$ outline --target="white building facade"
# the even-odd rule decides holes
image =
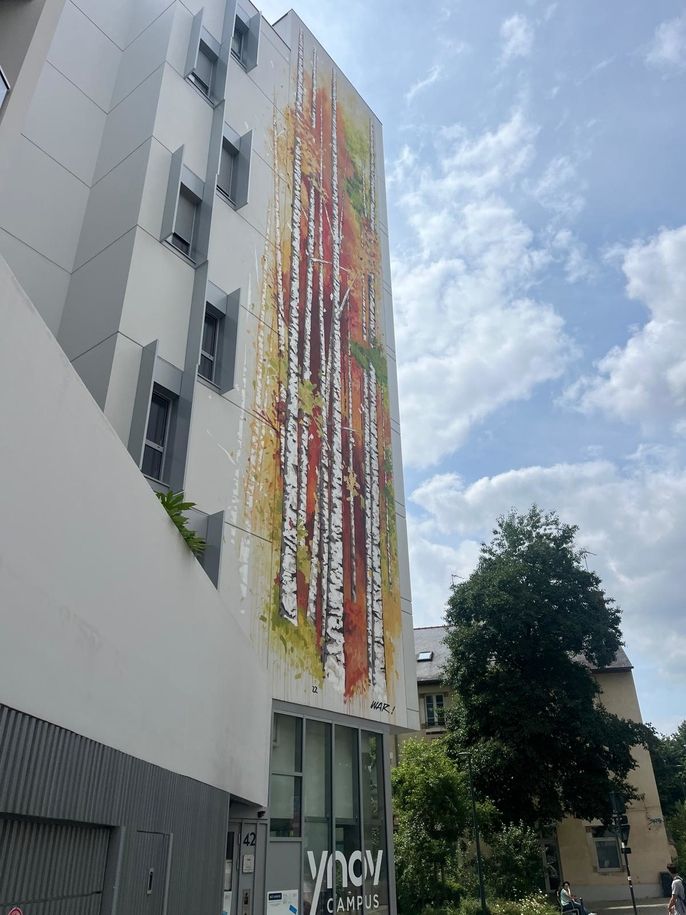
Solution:
[[[252,5],[234,0],[15,0],[0,6],[0,306],[4,322],[0,361],[4,530],[0,536],[0,727],[4,777],[0,787],[0,911],[92,913],[394,913],[388,741],[418,723],[380,123],[294,12],[270,26]],[[200,561],[190,553],[152,492],[185,492],[191,524],[208,545]]]

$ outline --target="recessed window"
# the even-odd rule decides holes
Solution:
[[[445,723],[444,697],[441,693],[436,695],[429,695],[425,696],[426,722],[428,728],[439,727],[443,727]]]
[[[191,256],[197,220],[197,213],[199,206],[199,200],[182,184],[179,193],[174,229],[170,242],[179,250],[187,256]]]
[[[211,382],[215,382],[217,359],[217,355],[220,324],[220,318],[208,311],[205,312],[198,374],[202,377]]]
[[[171,400],[155,390],[151,399],[142,465],[141,469],[144,474],[157,480],[162,480],[168,439],[172,405]]]
[[[4,75],[0,67],[0,109],[9,91],[9,84]]]
[[[196,86],[207,96],[211,96],[213,88],[217,58],[206,43],[201,40],[199,44],[196,64],[192,72],[191,76]]]
[[[231,52],[233,57],[237,60],[242,63],[244,58],[244,52],[246,36],[248,31],[248,26],[236,17],[234,30],[231,45]]]
[[[234,202],[236,197],[235,191],[237,171],[238,150],[224,138],[222,146],[219,172],[217,182],[217,186],[230,201]]]
[[[427,661],[431,661],[433,658],[433,651],[419,651],[416,658],[418,662]]]
[[[605,827],[592,827],[592,833],[599,870],[621,870],[622,868],[618,839],[610,830]]]

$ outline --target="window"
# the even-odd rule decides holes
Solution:
[[[302,719],[275,713],[273,722],[270,788],[270,833],[272,837],[286,838],[299,837],[301,832],[302,784]]]
[[[224,138],[222,146],[219,172],[217,181],[217,185],[219,189],[231,202],[235,202],[236,196],[235,192],[236,188],[238,149],[235,147]]]
[[[213,88],[217,57],[205,42],[201,40],[198,47],[197,61],[191,75],[194,83],[207,97],[211,96]]]
[[[9,91],[10,86],[1,68],[0,69],[0,109]]]
[[[444,697],[441,693],[437,695],[428,695],[425,697],[426,717],[427,728],[439,727],[443,727],[445,723],[444,706]]]
[[[605,827],[592,827],[592,833],[599,870],[622,870],[619,845],[617,837],[610,830]]]
[[[213,383],[215,379],[217,360],[217,348],[218,344],[220,319],[208,310],[205,311],[198,375]]]
[[[249,28],[240,19],[236,18],[234,30],[231,43],[231,52],[233,57],[240,62],[243,62],[246,37]]]
[[[433,651],[420,651],[416,658],[418,662],[429,661],[433,660]]]
[[[197,199],[185,186],[181,184],[179,193],[174,230],[171,237],[171,244],[187,256],[191,256],[197,219],[197,214],[199,203]]]
[[[157,391],[153,391],[151,399],[142,464],[141,470],[144,474],[157,480],[161,480],[164,471],[165,455],[167,446],[172,404],[171,400]]]

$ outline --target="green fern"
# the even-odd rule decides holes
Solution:
[[[195,507],[195,502],[184,502],[184,492],[175,493],[170,491],[165,493],[156,492],[157,497],[183,538],[191,552],[198,558],[202,555],[206,547],[206,541],[188,527],[188,519],[184,513]]]

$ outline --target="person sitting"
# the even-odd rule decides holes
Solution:
[[[580,899],[572,893],[569,881],[563,881],[560,891],[560,904],[562,913],[570,912],[574,915],[595,915],[595,913],[589,912],[586,908],[582,899]]]
[[[672,877],[671,896],[667,908],[669,915],[686,915],[686,907],[685,890],[683,878],[678,874],[675,866],[671,864],[666,867]]]

